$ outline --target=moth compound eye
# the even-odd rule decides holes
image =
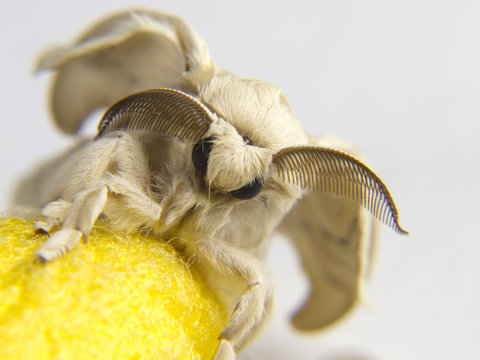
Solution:
[[[231,193],[234,197],[239,199],[244,200],[250,199],[256,196],[261,190],[263,186],[263,182],[260,178],[256,178],[251,182],[245,185],[239,189],[232,191],[231,192]]]
[[[211,151],[213,145],[212,138],[208,138],[200,141],[194,146],[192,153],[192,160],[194,165],[199,172],[204,173],[207,171],[208,161],[209,155]]]

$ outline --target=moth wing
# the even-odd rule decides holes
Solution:
[[[134,92],[156,87],[166,87],[177,88],[181,75],[187,70],[191,71],[202,65],[211,66],[211,60],[207,44],[188,25],[178,18],[164,13],[136,10],[121,13],[106,19],[95,25],[71,45],[57,47],[45,52],[38,61],[37,70],[48,69],[57,71],[52,89],[51,104],[55,121],[62,130],[68,133],[77,132],[84,118],[95,109],[108,106],[119,99]]]
[[[308,331],[324,328],[338,320],[351,310],[361,297],[363,284],[369,269],[371,258],[376,245],[377,223],[373,216],[358,203],[349,199],[335,198],[325,193],[312,191],[301,198],[279,227],[279,230],[289,237],[299,252],[303,268],[309,279],[311,287],[309,297],[301,308],[292,316],[292,323],[297,329]],[[357,150],[340,139],[330,136],[311,139],[311,144],[338,149],[351,154],[360,159],[361,155]]]

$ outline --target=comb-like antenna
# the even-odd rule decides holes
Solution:
[[[318,190],[358,201],[378,219],[402,235],[409,234],[399,226],[398,212],[391,195],[386,186],[377,175],[361,162],[353,157],[343,152],[327,148],[312,146],[303,147],[291,147],[283,149],[274,155],[273,162],[276,166],[279,174],[284,181],[309,190]]]
[[[190,95],[178,90],[165,88],[147,90],[130,95],[117,102],[107,110],[99,124],[97,137],[116,130],[140,130],[160,133],[165,136],[178,138],[184,141],[198,142],[207,131],[212,120],[212,113],[206,106]]]

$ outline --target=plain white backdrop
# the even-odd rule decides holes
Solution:
[[[294,333],[287,318],[303,300],[308,290],[306,281],[298,269],[298,259],[286,239],[275,238],[267,263],[277,282],[277,303],[275,317],[258,341],[242,355],[241,359],[330,359],[470,359],[480,357],[480,238],[479,233],[480,207],[480,2],[473,0],[421,0],[383,1],[365,0],[291,1],[162,0],[152,1],[81,1],[3,0],[0,7],[0,167],[0,208],[5,209],[17,178],[40,162],[65,148],[72,140],[55,129],[50,118],[47,100],[50,75],[32,75],[34,59],[47,46],[70,41],[91,22],[111,12],[133,6],[142,6],[164,10],[181,16],[206,39],[216,63],[242,76],[262,79],[280,84],[300,121],[311,135],[333,133],[361,147],[368,156],[374,169],[390,187],[400,211],[401,222],[412,236],[401,237],[385,227],[374,274],[368,288],[370,303],[362,305],[346,319],[327,331],[308,336]]]

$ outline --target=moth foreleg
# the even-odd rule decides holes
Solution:
[[[82,237],[87,241],[89,232],[93,224],[101,213],[105,204],[107,199],[108,189],[105,184],[98,184],[98,185],[84,190],[78,193],[74,198],[69,212],[64,221],[62,229],[56,232],[48,238],[46,242],[35,252],[35,255],[43,261],[50,261],[60,257],[69,251],[79,242]]]
[[[140,227],[146,227],[151,228],[158,222],[161,216],[163,208],[160,204],[149,198],[147,194],[136,184],[126,181],[120,177],[112,176],[108,180],[109,194],[109,202],[107,205],[106,214],[112,224],[121,229],[129,231],[137,229]]]

